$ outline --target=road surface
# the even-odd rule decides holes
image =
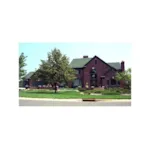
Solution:
[[[68,100],[64,101],[58,100],[60,101],[55,101],[39,100],[34,100],[30,99],[32,100],[28,99],[29,100],[23,99],[19,99],[19,106],[131,106],[131,101],[129,100],[122,100],[106,101],[100,101],[90,102],[74,101]]]

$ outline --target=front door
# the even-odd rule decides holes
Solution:
[[[100,78],[100,85],[102,88],[103,84],[103,78]]]
[[[97,87],[97,80],[91,80],[91,86]]]
[[[103,76],[101,77],[100,78],[100,85],[101,87],[104,86],[104,81],[105,77]]]

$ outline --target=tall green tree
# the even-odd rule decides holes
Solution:
[[[35,73],[33,77],[34,78],[38,78],[42,79],[45,83],[46,84],[51,84],[55,86],[55,93],[56,91],[56,84],[64,82],[65,82],[67,85],[69,81],[73,81],[75,78],[75,71],[70,67],[69,63],[69,59],[66,55],[62,54],[60,50],[56,48],[47,54],[47,60],[41,60],[41,63],[39,68]]]
[[[129,68],[129,69],[123,72],[120,72],[116,74],[115,79],[118,81],[123,81],[128,88],[131,89],[131,68]]]
[[[26,61],[27,56],[24,55],[24,53],[20,53],[22,54],[19,56],[19,79],[22,79],[26,74],[26,70],[23,68],[28,64],[25,63]]]

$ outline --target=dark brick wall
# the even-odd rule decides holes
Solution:
[[[38,85],[44,85],[44,82],[42,81],[33,81],[31,80],[27,81],[25,80],[23,85],[25,88],[25,85],[29,85],[31,87],[38,87]]]
[[[82,86],[84,86],[84,70],[82,69],[76,69],[74,70],[79,70],[80,72],[80,73],[76,75],[77,78],[81,80]]]
[[[99,87],[100,85],[100,78],[101,76],[105,76],[105,79],[103,79],[103,85],[106,86],[107,84],[107,80],[110,80],[114,75],[115,77],[116,71],[102,61],[96,57],[90,61],[84,69],[80,70],[80,74],[76,76],[80,79],[81,79],[83,87],[85,87],[87,81],[90,87],[91,86],[90,83],[91,75],[90,77],[90,72],[92,68],[92,67],[96,67],[95,68],[97,72],[97,83]],[[95,64],[95,60],[97,60],[97,64]]]

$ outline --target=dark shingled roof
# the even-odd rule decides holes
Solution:
[[[82,68],[93,58],[81,58],[77,59],[73,59],[70,65],[72,68]]]
[[[109,65],[118,70],[121,69],[121,63],[117,62],[112,63],[114,62],[110,63],[108,63]]]
[[[34,73],[35,72],[29,72],[25,77],[25,79],[30,79]]]
[[[73,59],[71,63],[70,64],[71,67],[74,68],[82,68],[93,58],[81,58],[77,59]],[[121,69],[121,63],[117,62],[114,62],[110,63],[106,63],[109,65],[114,68],[118,70]]]

